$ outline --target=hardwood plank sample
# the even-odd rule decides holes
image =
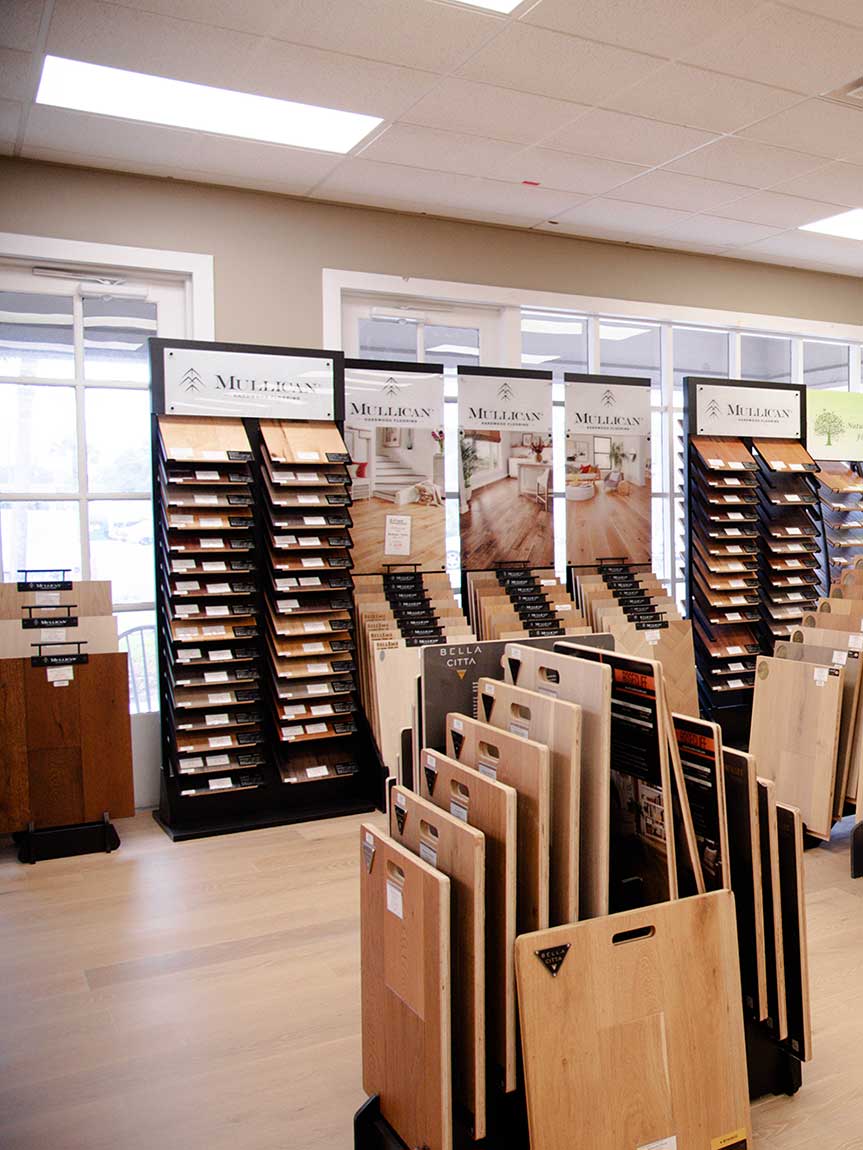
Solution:
[[[549,925],[560,925],[578,920],[580,775],[581,767],[581,707],[575,704],[487,678],[480,678],[478,685],[477,716],[491,725],[548,747],[551,779],[549,867]]]
[[[185,462],[246,462],[252,458],[249,442],[241,419],[217,417],[174,415],[163,414],[157,417],[163,451],[166,461]]]
[[[744,1005],[755,1020],[764,1021],[768,1015],[765,937],[757,776],[755,759],[751,755],[729,747],[723,747],[722,753],[729,841],[734,844],[729,857],[732,888],[735,898],[743,996]]]
[[[118,651],[117,618],[111,615],[86,617],[78,616],[75,626],[23,629],[20,621],[0,620],[0,659],[28,658],[37,654],[34,644],[45,642],[86,643],[84,649],[89,655]],[[69,652],[75,651],[75,647],[69,647]]]
[[[426,1146],[431,1150],[452,1150],[452,1120],[450,1014],[450,879],[371,826],[360,825],[360,897],[363,1087],[368,1095],[379,1094],[381,1114],[409,1146]]]
[[[785,439],[763,439],[753,438],[752,445],[771,472],[800,473],[819,471],[819,466],[799,440]]]
[[[397,784],[390,790],[389,833],[391,838],[449,877],[451,886],[451,1010],[454,1101],[464,1107],[469,1117],[475,1139],[485,1138],[486,1128],[485,1036],[485,842],[484,833]]]
[[[536,1150],[599,1150],[648,1149],[706,1150],[710,1147],[745,1147],[751,1144],[747,1075],[732,893],[720,891],[524,936],[516,941],[516,963],[530,1139]]]
[[[81,751],[79,746],[58,746],[54,747],[31,747],[28,758],[30,801],[30,818],[37,828],[71,825],[84,821],[84,801],[83,797]]]
[[[635,623],[611,622],[606,628],[615,638],[615,650],[641,658],[650,659],[661,663],[668,702],[672,711],[684,715],[699,716],[692,627],[691,621],[671,619],[653,627],[643,627]]]
[[[98,821],[106,811],[113,818],[130,817],[135,814],[127,656],[125,652],[92,656],[87,664],[75,670],[80,682],[79,694],[82,783],[84,818],[88,821]]]
[[[690,436],[690,444],[700,457],[708,471],[731,471],[756,470],[758,465],[740,439],[700,436]]]
[[[776,787],[772,781],[758,777],[759,822],[765,935],[765,952],[767,967],[767,997],[768,1011],[765,1023],[768,1030],[780,1041],[787,1039],[787,1014],[784,966],[784,939],[782,925],[777,817]]]
[[[485,887],[486,891],[485,932],[487,1051],[490,1065],[500,1077],[506,1093],[516,1089],[516,1025],[513,950],[516,933],[516,870],[517,866],[516,825],[517,795],[514,789],[487,777],[435,751],[423,748],[418,755],[419,766],[414,775],[419,778],[421,795],[435,805],[479,830],[485,835],[486,859]]]
[[[550,817],[550,768],[548,747],[497,728],[466,715],[450,713],[447,717],[447,754],[456,761],[515,789],[517,796],[517,900],[516,929],[519,934],[548,927],[549,839]]]
[[[579,882],[579,912],[582,918],[608,914],[609,888],[611,741],[611,668],[521,643],[506,644],[503,662],[506,681],[547,696],[578,704],[582,711]]]
[[[70,590],[51,592],[38,591],[18,592],[16,583],[0,583],[0,620],[21,620],[26,613],[22,610],[25,606],[40,607],[58,607],[75,606],[74,614],[80,617],[111,616],[113,611],[111,581],[74,581]]]
[[[803,825],[800,813],[796,808],[777,803],[777,824],[780,882],[780,896],[788,1036],[786,1041],[792,1052],[802,1060],[812,1059],[812,1034],[809,995],[809,980],[803,859]]]
[[[808,663],[761,656],[757,659],[749,750],[755,756],[760,776],[775,782],[777,799],[799,808],[809,834],[829,840],[832,823],[838,741],[845,671],[840,667],[821,667]]]
[[[674,732],[681,759],[690,811],[692,815],[702,873],[707,890],[731,889],[731,875],[721,738],[721,731],[718,724],[686,715],[672,714]],[[681,897],[696,892],[679,890]]]
[[[329,421],[298,421],[261,419],[259,423],[264,444],[271,461],[287,464],[345,463],[349,461],[349,455],[337,426]]]
[[[1,659],[0,664],[0,739],[3,749],[0,755],[0,833],[7,834],[26,829],[30,813],[30,795],[24,686],[24,660]]]

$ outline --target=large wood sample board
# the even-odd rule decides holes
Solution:
[[[518,643],[506,645],[503,663],[506,681],[549,697],[577,703],[582,710],[580,840],[579,877],[579,911],[582,918],[594,917],[607,914],[609,902],[609,872],[611,715],[611,671],[608,667]]]
[[[450,1027],[450,879],[366,823],[361,827],[360,894],[361,928],[363,1089],[370,1095],[379,1095],[382,1115],[407,1144],[437,1150],[452,1150],[452,1122]]]
[[[478,717],[496,727],[548,747],[551,776],[551,793],[549,863],[549,925],[560,925],[578,920],[578,866],[582,711],[579,705],[483,677],[479,682]]]
[[[389,829],[391,838],[449,877],[451,885],[451,1015],[454,1102],[460,1103],[470,1117],[475,1139],[484,1138],[486,1130],[485,987],[485,839],[482,832],[435,806],[415,793],[397,785],[390,792]]]
[[[550,814],[550,776],[549,747],[510,733],[465,715],[451,713],[447,718],[447,753],[451,758],[515,789],[517,796],[517,903],[516,927],[519,934],[548,927],[549,842]]]
[[[647,627],[639,623],[610,620],[604,628],[615,637],[615,650],[641,658],[653,660],[661,664],[668,702],[672,712],[698,717],[699,713],[692,625],[690,620],[668,619]]]
[[[686,715],[672,714],[672,721],[678,749],[689,810],[691,814],[701,872],[707,890],[731,888],[731,878],[721,738],[721,730],[717,724]],[[697,893],[693,888],[687,891],[680,889],[680,895]],[[684,844],[678,842],[678,862]]]
[[[516,964],[530,1136],[534,1150],[648,1150],[740,1149],[751,1145],[746,1058],[740,996],[733,895],[720,891],[521,937],[516,942]]]
[[[499,1069],[507,1093],[516,1088],[516,1022],[513,948],[516,934],[517,794],[513,788],[486,777],[438,752],[423,748],[419,757],[419,775],[422,797],[485,834],[486,862],[485,882],[486,896],[485,930],[487,1048],[490,1065]]]
[[[784,940],[782,925],[781,897],[776,790],[775,784],[770,780],[758,777],[759,820],[765,935],[765,951],[767,967],[767,997],[768,1013],[765,1021],[768,1029],[780,1041],[787,1039],[787,1003],[785,985]]]
[[[844,686],[844,669],[762,656],[758,658],[749,748],[756,760],[760,776],[775,781],[778,800],[799,808],[807,829],[813,836],[827,840],[831,832],[841,709]]]

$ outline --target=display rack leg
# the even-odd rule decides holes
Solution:
[[[855,879],[863,877],[863,821],[856,823],[852,832],[851,841],[851,877]]]
[[[524,1092],[519,1090],[505,1095],[494,1091],[490,1092],[487,1116],[488,1130],[486,1137],[476,1142],[467,1124],[456,1114],[454,1119],[453,1138],[453,1150],[530,1150]],[[354,1116],[354,1150],[411,1150],[380,1113],[379,1095],[367,1099]]]
[[[100,852],[110,853],[120,847],[120,837],[106,812],[101,821],[49,828],[37,828],[31,822],[26,830],[13,834],[13,840],[18,848],[18,858],[21,863],[33,864],[40,861]]]
[[[749,1094],[753,1100],[769,1094],[778,1095],[794,1095],[802,1086],[802,1065],[799,1059],[790,1052],[784,1049],[767,1034],[759,1023],[747,1018],[745,1024]]]

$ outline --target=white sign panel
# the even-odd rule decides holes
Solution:
[[[401,556],[408,557],[411,553],[411,531],[412,521],[410,515],[387,515],[385,523],[385,537],[384,554],[388,556]]]
[[[347,370],[345,381],[345,421],[348,426],[359,428],[396,427],[424,429],[437,429],[443,427],[443,376],[439,373],[407,373],[375,371]]]
[[[552,389],[550,380],[489,376],[459,375],[459,421],[461,429],[531,432],[541,435],[548,434],[552,421]]]
[[[731,385],[697,384],[697,434],[712,436],[736,436],[795,439],[801,439],[800,395],[798,391],[778,388],[738,387]]]
[[[648,436],[651,430],[650,409],[650,390],[649,386],[618,384],[610,385],[582,382],[571,382],[566,384],[566,428],[570,434],[629,435]]]
[[[334,419],[334,368],[332,359],[323,357],[247,353],[189,348],[165,348],[164,353],[165,409],[166,413],[202,415],[309,420]]]

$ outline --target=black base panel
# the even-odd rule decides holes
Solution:
[[[337,803],[322,801],[318,805],[300,806],[293,810],[270,810],[257,814],[240,814],[233,818],[215,818],[199,824],[170,825],[164,821],[157,809],[153,811],[154,820],[174,842],[273,827],[348,815],[370,813],[379,808],[370,799],[354,798]]]
[[[106,817],[103,821],[49,828],[33,828],[13,834],[12,838],[18,848],[18,858],[21,863],[34,864],[39,861],[75,856],[92,853],[110,853],[119,847],[121,840],[113,824]]]

